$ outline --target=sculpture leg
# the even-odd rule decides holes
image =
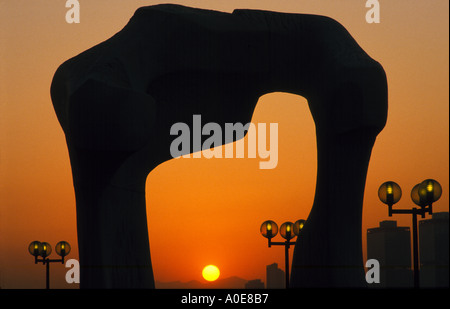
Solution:
[[[318,170],[316,190],[316,194],[313,207],[304,228],[299,236],[295,247],[292,268],[291,287],[357,287],[364,286],[364,270],[362,262],[361,227],[362,205],[366,174],[372,147],[375,140],[376,133],[368,130],[350,132],[336,136],[331,139],[318,137]]]
[[[84,186],[79,184],[75,186],[77,201],[77,225],[81,273],[80,288],[154,288],[154,281],[150,255],[146,215],[145,192],[141,190],[132,190],[128,188],[122,188],[112,185],[92,186]],[[73,156],[76,150],[71,150]]]
[[[81,272],[80,281],[80,288],[154,288],[154,281],[151,263],[146,214],[145,191],[145,183],[148,173],[164,159],[158,159],[158,151],[151,147],[156,144],[157,129],[153,127],[154,110],[151,96],[134,92],[128,89],[110,86],[98,81],[89,80],[70,96],[69,112],[70,120],[67,129],[70,133],[66,138],[71,162],[77,209],[77,226]]]
[[[342,70],[341,78],[342,82],[336,82],[336,86],[322,92],[321,99],[313,98],[308,102],[316,124],[317,150],[318,165],[316,191],[313,207],[305,225],[298,238],[294,252],[291,281],[292,287],[365,287],[364,266],[362,256],[361,228],[364,191],[366,178],[371,153],[377,134],[384,128],[387,112],[387,86],[384,71],[380,65],[374,62],[362,66],[357,70]]]

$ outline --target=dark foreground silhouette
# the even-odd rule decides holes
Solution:
[[[292,266],[291,283],[292,287],[309,286],[359,287],[365,284],[362,256],[361,231],[362,204],[367,170],[372,148],[377,135],[384,127],[387,116],[387,85],[383,67],[363,51],[342,25],[328,17],[249,10],[235,10],[232,14],[173,5],[158,5],[138,9],[125,27],[111,38],[66,61],[56,71],[51,88],[51,96],[58,119],[65,133],[72,169],[77,211],[77,226],[82,288],[154,288],[147,226],[145,196],[145,183],[148,173],[158,165],[170,159],[171,127],[176,122],[191,123],[194,114],[201,114],[202,122],[229,123],[249,123],[258,98],[267,93],[286,92],[301,95],[307,99],[316,127],[318,158],[318,171],[314,205],[295,248]],[[193,152],[200,150],[197,145],[190,145]]]

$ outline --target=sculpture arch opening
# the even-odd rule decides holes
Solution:
[[[285,220],[306,219],[312,207],[315,192],[317,155],[314,124],[305,99],[299,96],[286,93],[271,93],[260,98],[256,106],[252,121],[256,123],[279,122],[278,165],[274,170],[259,170],[259,158],[241,158],[225,159],[207,158],[172,159],[163,163],[154,169],[148,176],[146,186],[147,219],[151,252],[156,284],[160,281],[187,281],[193,278],[183,277],[182,269],[191,269],[200,260],[218,256],[226,248],[228,258],[225,264],[229,271],[236,269],[243,278],[251,277],[256,269],[265,269],[266,264],[278,261],[279,265],[284,265],[283,255],[279,252],[269,249],[258,233],[258,227],[264,220],[271,218],[281,223]],[[205,236],[213,234],[215,242],[204,242]],[[183,259],[177,259],[173,254],[183,254]],[[264,257],[275,257],[264,264]],[[167,247],[167,241],[177,245]],[[252,266],[247,266],[250,259]],[[166,232],[171,235],[163,236]]]

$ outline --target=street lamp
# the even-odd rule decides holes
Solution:
[[[381,185],[378,191],[378,195],[381,201],[389,206],[389,216],[392,216],[392,206],[399,201],[402,195],[402,192],[400,186],[396,183],[391,181],[387,181]]]
[[[435,180],[431,179],[427,179],[422,182],[414,186],[411,192],[411,198],[416,205],[420,206],[423,210],[421,214],[423,219],[425,217],[425,213],[427,212],[432,215],[432,203],[436,201],[441,197],[442,193],[442,188],[440,184]]]
[[[431,179],[427,179],[422,182],[414,186],[411,192],[411,198],[416,205],[420,206],[420,208],[413,207],[412,209],[394,209],[391,207],[401,199],[401,190],[399,185],[391,181],[386,182],[381,185],[378,191],[378,196],[382,202],[388,205],[389,209],[389,217],[393,214],[412,214],[413,236],[414,283],[414,287],[418,288],[420,284],[419,266],[418,257],[418,244],[417,221],[417,215],[420,214],[424,218],[426,213],[432,214],[432,204],[439,199],[442,193],[442,186],[435,180]]]
[[[35,258],[35,264],[42,262],[46,267],[46,289],[49,289],[49,280],[50,262],[60,262],[64,265],[64,259],[70,252],[71,248],[68,242],[64,241],[58,242],[55,248],[56,253],[62,258],[60,259],[49,259],[48,256],[52,253],[52,248],[50,244],[46,242],[32,241],[29,246],[28,250]],[[40,256],[43,259],[39,259]]]
[[[278,226],[273,220],[268,220],[263,222],[260,228],[260,231],[263,237],[266,237],[268,240],[268,245],[269,249],[272,245],[281,245],[285,246],[285,272],[286,288],[289,288],[289,251],[290,245],[295,245],[295,242],[290,242],[290,240],[298,236],[305,223],[305,220],[298,220],[294,223],[290,222],[286,222],[281,225],[280,230],[280,235],[286,240],[283,242],[272,242],[272,238],[276,236],[278,232]]]

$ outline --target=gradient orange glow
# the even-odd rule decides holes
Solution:
[[[74,193],[72,184],[70,164],[63,134],[52,107],[49,90],[54,71],[63,61],[109,38],[123,27],[138,7],[160,3],[156,1],[81,1],[81,24],[66,24],[64,1],[35,0],[0,1],[0,288],[45,288],[45,268],[35,264],[27,248],[33,240],[46,241],[54,247],[61,240],[67,240],[73,249],[67,258],[78,258]],[[258,279],[265,281],[265,266],[275,262],[284,269],[284,253],[281,247],[267,248],[267,239],[260,235],[259,229],[262,222],[271,219],[281,226],[282,222],[307,219],[314,197],[316,174],[316,148],[314,123],[304,98],[287,93],[273,93],[260,97],[252,122],[278,123],[278,167],[272,170],[258,169],[259,159],[178,159],[165,162],[152,171],[147,178],[147,209],[151,254],[156,280],[161,282],[201,280],[202,268],[212,261],[221,267],[221,278],[236,276],[249,280]],[[373,150],[367,178],[363,214],[363,242],[367,228],[378,226],[379,221],[389,219],[387,209],[377,198],[378,187],[388,179],[397,182],[403,190],[403,197],[395,207],[404,208],[413,206],[408,194],[414,185],[427,178],[434,178],[442,184],[442,198],[432,206],[436,212],[449,210],[449,2],[445,0],[426,1],[414,0],[381,1],[381,24],[368,24],[365,20],[365,1],[319,0],[315,1],[223,0],[173,1],[184,5],[230,12],[236,8],[250,8],[331,16],[343,24],[366,52],[382,64],[386,70],[389,86],[389,116],[387,125],[378,138]],[[74,288],[79,286],[65,283],[63,265],[51,265],[51,287]],[[398,215],[391,218],[403,226],[410,226],[411,217]]]

